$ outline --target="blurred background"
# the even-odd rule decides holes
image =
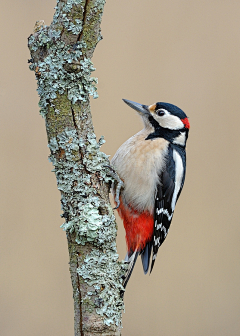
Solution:
[[[97,137],[104,135],[107,142],[101,149],[112,156],[124,141],[141,129],[142,125],[136,113],[121,101],[123,97],[146,105],[160,101],[172,103],[182,108],[189,117],[191,126],[187,149],[187,175],[184,189],[178,203],[168,237],[159,251],[155,267],[151,276],[144,276],[139,259],[129,283],[125,297],[126,312],[123,316],[123,336],[147,335],[172,336],[234,336],[239,335],[240,284],[239,165],[240,48],[240,1],[175,0],[107,1],[101,26],[104,39],[98,44],[92,61],[97,69],[93,75],[99,78],[99,98],[92,101],[92,113]],[[0,244],[1,253],[0,282],[0,332],[1,336],[12,336],[73,335],[73,305],[71,284],[68,268],[68,253],[65,233],[60,229],[61,220],[60,196],[48,157],[49,153],[44,122],[38,112],[38,100],[34,73],[29,71],[27,61],[30,57],[27,45],[27,37],[32,33],[35,22],[42,19],[49,25],[53,16],[56,0],[11,0],[2,2],[0,15],[1,49],[0,99],[1,103],[0,142],[1,165],[0,169],[1,215]],[[121,258],[125,257],[125,244],[122,224],[119,218],[118,249]]]

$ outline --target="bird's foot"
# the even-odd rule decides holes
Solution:
[[[124,184],[122,180],[120,178],[115,170],[110,166],[105,166],[103,167],[108,168],[108,175],[112,177],[117,184],[115,190],[115,197],[114,199],[116,203],[116,207],[113,209],[118,209],[118,208],[120,205],[120,201],[119,197],[120,197],[121,188],[123,188]]]

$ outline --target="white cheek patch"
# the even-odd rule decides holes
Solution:
[[[170,129],[175,130],[181,129],[184,128],[184,125],[180,118],[176,116],[170,114],[167,110],[163,109],[160,110],[164,110],[165,114],[166,115],[159,117],[161,116],[154,115],[154,117],[160,125],[161,127]]]
[[[180,145],[185,146],[186,140],[186,136],[185,132],[181,132],[179,136],[174,139],[173,143],[176,144]]]

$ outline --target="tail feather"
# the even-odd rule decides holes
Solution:
[[[148,242],[145,247],[141,254],[142,264],[144,272],[144,274],[147,274],[149,268],[151,252],[152,250],[152,246],[151,242]]]
[[[125,261],[127,261],[129,263],[127,272],[126,272],[123,282],[123,287],[126,288],[126,286],[129,280],[131,275],[136,262],[137,258],[139,254],[139,253],[136,249],[133,254],[129,257],[128,258],[128,253],[126,257],[125,256]]]

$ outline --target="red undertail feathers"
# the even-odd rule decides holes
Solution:
[[[135,251],[141,252],[149,241],[151,241],[153,236],[154,223],[154,219],[152,215],[147,211],[140,213],[129,206],[124,205],[120,197],[120,205],[118,209],[117,209],[120,216],[122,218],[126,233],[126,238],[128,253],[131,253]]]

